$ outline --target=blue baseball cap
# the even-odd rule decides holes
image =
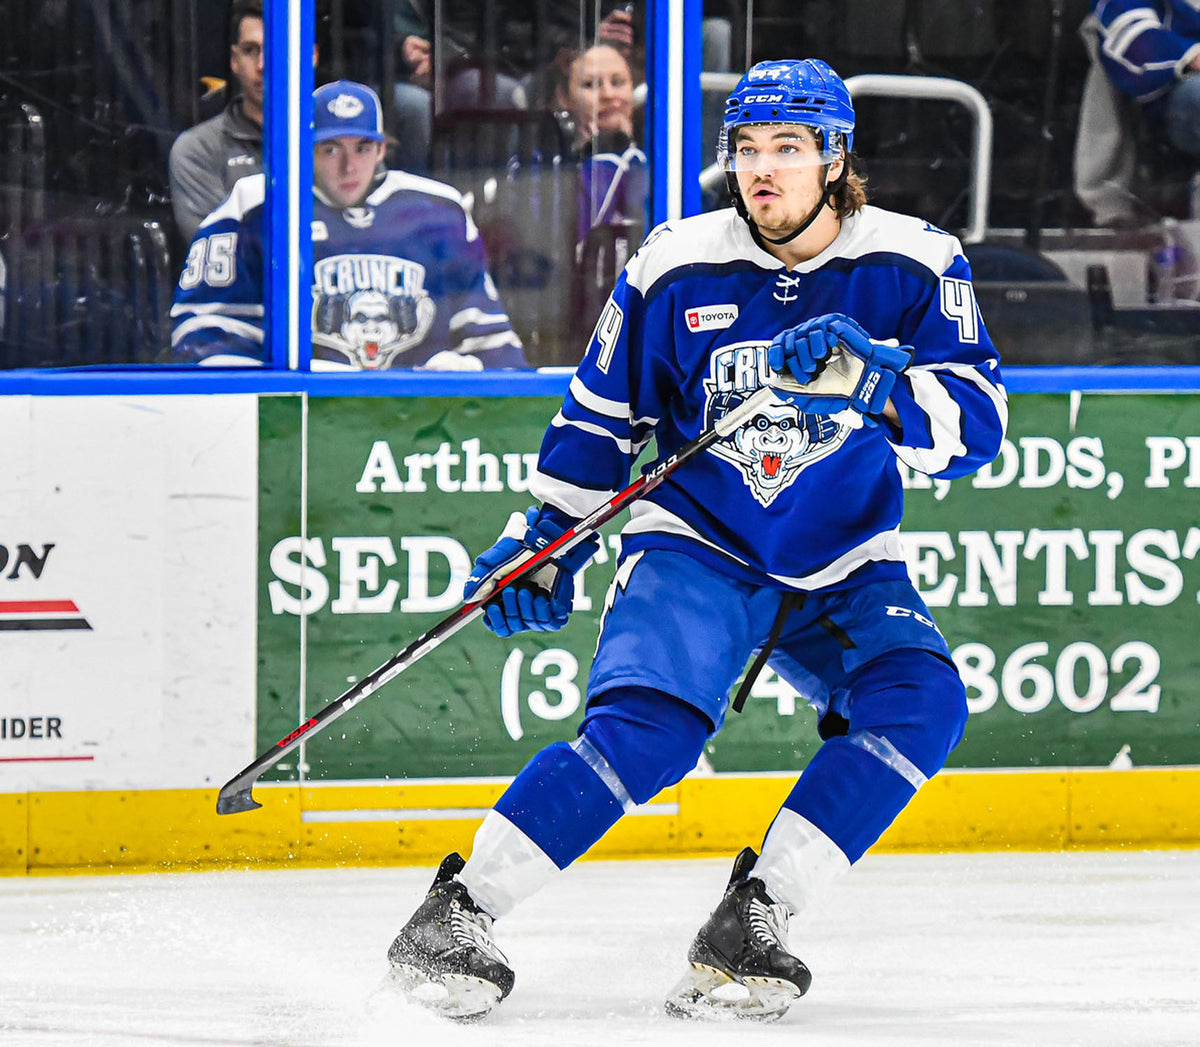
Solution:
[[[313,94],[313,141],[317,142],[336,137],[348,136],[380,141],[384,140],[381,102],[375,91],[364,84],[346,80],[340,80],[319,87]]]

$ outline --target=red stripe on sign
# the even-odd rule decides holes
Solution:
[[[56,756],[34,757],[0,757],[0,763],[15,762],[52,762],[75,761],[91,761],[96,758],[91,755],[85,755],[83,756]]]
[[[73,600],[30,600],[28,601],[0,601],[0,614],[11,613],[66,612],[80,612]]]

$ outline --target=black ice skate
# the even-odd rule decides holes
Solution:
[[[738,855],[725,896],[696,936],[688,952],[690,970],[666,999],[665,1010],[674,1017],[709,1019],[735,1018],[769,1020],[782,1016],[793,1002],[807,991],[811,983],[811,971],[787,950],[787,908],[771,899],[762,881],[749,875],[758,855],[748,847]]]
[[[392,979],[408,998],[447,1017],[467,1021],[481,1019],[512,990],[515,974],[492,938],[492,918],[475,904],[464,884],[453,878],[466,866],[460,855],[454,852],[443,859],[427,897],[391,945],[388,953]]]

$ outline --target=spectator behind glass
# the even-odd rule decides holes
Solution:
[[[239,91],[218,115],[183,132],[174,143],[169,156],[169,177],[172,205],[176,223],[184,239],[190,241],[200,223],[228,194],[238,179],[262,171],[264,28],[261,0],[236,0],[232,8],[230,23],[230,66]]]
[[[606,42],[600,42],[573,58],[566,77],[560,81],[557,99],[564,128],[570,130],[573,152],[582,155],[590,141],[599,133],[622,136],[626,142],[633,139],[633,79],[629,65],[621,50]]]
[[[567,77],[559,83],[556,99],[560,123],[571,144],[571,154],[581,161],[577,242],[582,242],[590,230],[598,226],[625,223],[642,224],[645,201],[646,156],[634,141],[633,76],[622,52],[608,43],[597,43],[572,60]]]
[[[399,55],[397,80],[394,91],[396,113],[394,135],[398,143],[398,157],[409,169],[423,172],[428,169],[432,139],[432,97],[434,70],[432,4],[417,0],[396,0],[393,27]],[[447,3],[443,15],[447,108],[526,108],[527,102],[524,87],[512,76],[504,72],[495,73],[493,96],[486,96],[481,70],[472,55],[480,19],[478,5]]]
[[[544,21],[534,24],[532,9],[526,0],[490,0],[486,9],[475,0],[442,0],[442,65],[446,77],[443,109],[524,109],[541,101],[542,82],[534,67],[539,35],[550,53],[577,54],[583,40],[593,35],[622,49],[628,58],[635,36],[631,4],[609,12],[595,27],[581,24],[579,5],[554,1],[544,13]],[[398,141],[398,159],[410,170],[425,171],[430,160],[435,59],[433,40],[433,0],[395,0],[393,22],[398,72],[394,92],[396,114],[392,136]],[[496,31],[495,47],[484,62],[482,35],[484,15],[490,9]],[[483,73],[486,64],[494,78],[489,91]]]
[[[1082,100],[1075,158],[1075,190],[1099,225],[1127,225],[1139,222],[1139,210],[1131,191],[1137,164],[1137,128],[1129,109],[1137,104],[1155,141],[1165,141],[1179,153],[1200,160],[1200,11],[1192,0],[1093,0],[1091,12],[1079,27],[1092,60]]]
[[[1200,11],[1192,0],[1098,0],[1092,5],[1100,35],[1099,59],[1102,67],[1118,90],[1140,102],[1151,126],[1161,129],[1174,149],[1200,158],[1200,58]]]
[[[647,158],[634,140],[633,76],[621,49],[607,42],[599,42],[573,58],[555,88],[556,113],[577,172],[578,186],[575,196],[574,252],[570,304],[571,326],[585,328],[596,322],[618,275],[643,238],[646,195]]]
[[[367,85],[340,80],[314,91],[313,309],[312,314],[313,369],[383,369],[417,367],[441,370],[480,370],[486,367],[526,367],[521,341],[513,331],[489,274],[484,245],[458,191],[442,183],[382,167],[384,137],[379,98]],[[263,245],[265,177],[261,174],[238,181],[229,197],[201,225],[191,245],[175,296],[171,361],[246,366],[264,363]]]

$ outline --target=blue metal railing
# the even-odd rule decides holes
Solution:
[[[571,378],[568,368],[542,371],[495,371],[470,374],[408,371],[325,373],[260,369],[234,370],[164,367],[131,371],[120,369],[30,369],[0,372],[0,395],[104,395],[111,396],[200,394],[306,394],[312,396],[393,396],[562,397]],[[1005,387],[1013,394],[1084,392],[1142,393],[1200,393],[1200,367],[1014,367],[1004,372]]]

